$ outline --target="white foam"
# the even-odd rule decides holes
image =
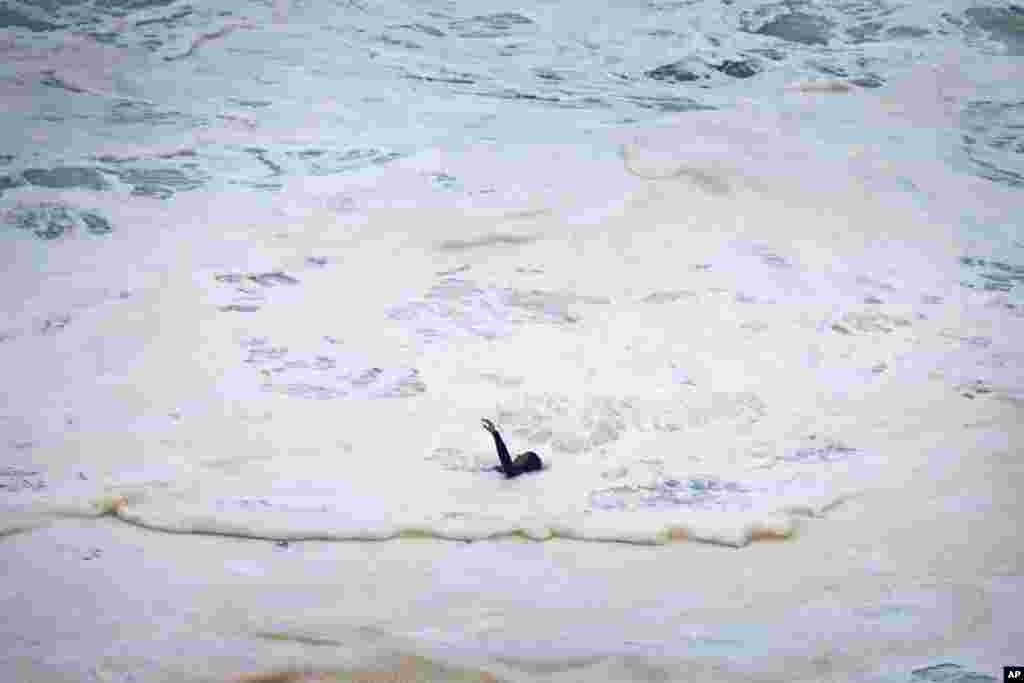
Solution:
[[[42,193],[51,199],[105,211],[121,226],[143,219],[168,227],[165,231],[123,231],[101,245],[80,235],[50,246],[36,292],[27,292],[25,272],[12,273],[2,370],[19,390],[10,408],[33,447],[20,457],[65,474],[82,459],[97,505],[48,499],[52,510],[99,510],[154,529],[274,538],[378,539],[411,534],[474,540],[509,534],[650,543],[681,537],[739,546],[759,537],[794,534],[793,515],[817,515],[876,480],[900,481],[929,458],[947,416],[964,409],[963,393],[978,392],[977,410],[1020,399],[1022,377],[1012,349],[1022,322],[1009,307],[990,307],[958,286],[963,245],[954,221],[939,221],[899,180],[898,164],[915,164],[884,148],[805,145],[787,113],[754,106],[730,112],[691,113],[646,129],[613,132],[588,155],[564,145],[436,150],[350,179],[285,180],[282,202],[199,189],[163,204],[116,188],[100,194],[75,190]],[[487,468],[495,459],[478,419],[498,419],[513,450],[538,450],[549,468],[508,482]],[[430,187],[434,172],[469,178],[500,193],[443,198]],[[915,181],[963,199],[962,177],[946,170],[915,170]],[[127,486],[123,473],[158,463],[174,471],[151,482]],[[17,187],[4,202],[33,202],[41,190]],[[880,116],[866,96],[857,101],[864,117]],[[42,253],[38,242],[17,248]]]

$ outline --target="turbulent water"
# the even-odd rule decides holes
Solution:
[[[506,534],[654,543],[681,536],[735,546],[792,533],[794,516],[823,514],[870,482],[897,483],[946,457],[944,424],[966,410],[1005,420],[1024,400],[1024,232],[1024,8],[1002,2],[657,2],[612,4],[453,2],[182,2],[119,0],[59,3],[40,0],[0,6],[0,372],[0,498],[10,531],[47,514],[115,514],[150,528],[271,538],[380,539],[408,533],[473,540]],[[514,450],[538,450],[548,471],[507,481],[487,469],[497,461],[479,417],[497,420]],[[996,427],[977,438],[999,445]]]

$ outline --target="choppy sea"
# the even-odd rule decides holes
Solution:
[[[1024,275],[1024,8],[1005,2],[642,2],[592,3],[25,1],[0,6],[0,210],[3,481],[8,500],[45,496],[59,508],[109,510],[153,527],[274,537],[379,538],[411,530],[472,539],[503,533],[661,542],[674,533],[735,545],[791,529],[776,511],[819,513],[893,460],[864,434],[865,410],[784,399],[798,367],[804,394],[851,402],[889,380],[900,388],[946,376],[951,392],[1017,401],[1024,364],[1018,349]],[[513,442],[549,454],[557,493],[503,489],[503,508],[479,490],[493,456],[477,418],[496,416]],[[432,488],[388,485],[400,469],[430,472]],[[717,511],[741,515],[736,522],[709,521]]]
[[[802,668],[808,681],[833,663],[862,672],[884,654],[930,655],[974,643],[978,661],[899,661],[889,681],[988,681],[994,653],[1020,651],[1010,620],[1020,567],[1011,532],[1024,372],[1024,6],[993,0],[618,0],[611,2],[388,0],[0,0],[0,533],[18,578],[4,585],[6,662],[21,672],[55,671],[59,680],[181,680],[220,656],[214,616],[257,634],[288,663],[299,650],[339,657],[351,634],[388,633],[497,658],[619,653]],[[695,606],[716,569],[751,566],[724,590],[736,611],[792,599],[794,619],[780,626],[769,608],[715,632]],[[538,451],[546,469],[509,480],[500,476],[482,417],[496,421],[513,451]],[[190,661],[158,638],[173,611],[182,624],[175,643],[197,642]],[[613,544],[672,544],[668,565]],[[668,680],[670,675],[625,661],[619,680]],[[270,626],[281,613],[295,617],[299,635],[279,636]],[[203,567],[212,551],[257,559]],[[257,671],[251,639],[229,643]],[[649,585],[654,612],[630,607]],[[806,526],[831,542],[800,546]],[[239,617],[221,603],[229,588],[238,596]],[[580,549],[606,576],[575,564]],[[409,546],[365,542],[413,536]],[[490,576],[507,592],[481,593]],[[509,543],[438,544],[508,537]],[[116,517],[105,526],[68,518]],[[247,545],[220,536],[273,540]],[[594,671],[619,671],[597,657]],[[590,544],[516,542],[579,539]]]
[[[86,2],[26,2],[6,1],[0,19],[3,34],[3,189],[10,199],[14,187],[124,191],[168,201],[193,190],[248,192],[259,198],[280,196],[287,178],[346,177],[370,167],[382,167],[432,148],[486,141],[500,144],[558,142],[588,147],[597,131],[681,113],[732,108],[740,97],[773,104],[789,82],[818,78],[841,79],[855,89],[880,90],[912,67],[957,59],[968,81],[988,85],[994,61],[1014,63],[1024,52],[1024,17],[1018,4],[970,2],[629,2],[595,8],[571,3],[502,4],[317,2],[202,3],[122,1]],[[1020,92],[1010,82],[949,103],[957,124],[934,144],[935,155],[960,171],[1015,189],[1023,184]],[[848,141],[854,134],[840,121],[824,120],[805,131],[808,138]],[[85,228],[95,234],[123,229],[115,215],[97,215]],[[43,239],[63,232],[57,218],[32,224]],[[459,192],[467,179],[436,177],[437,191]],[[866,139],[885,140],[886,130],[859,131]]]

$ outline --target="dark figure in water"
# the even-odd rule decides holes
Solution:
[[[515,460],[511,459],[507,448],[499,432],[493,423],[487,419],[482,419],[483,426],[493,437],[501,464],[492,469],[503,473],[508,479],[527,472],[542,470],[543,466],[541,459],[535,452],[528,451],[517,456]]]

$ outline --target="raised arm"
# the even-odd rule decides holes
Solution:
[[[491,434],[494,439],[502,471],[508,476],[514,476],[514,471],[513,464],[506,446],[499,432],[493,423],[487,419],[482,419],[482,423],[485,429]]]

